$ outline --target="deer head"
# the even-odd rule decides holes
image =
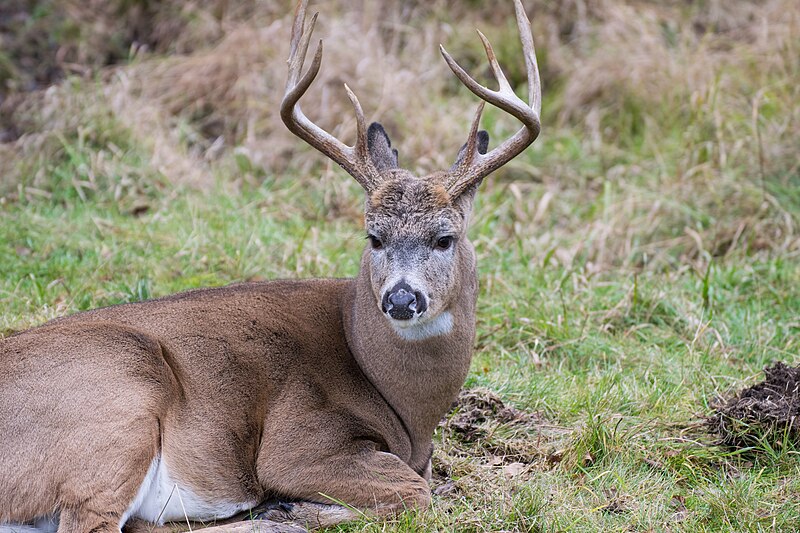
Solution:
[[[515,157],[534,141],[539,134],[541,90],[530,25],[520,0],[515,0],[516,17],[527,69],[529,105],[517,97],[498,64],[491,45],[482,33],[478,32],[499,87],[497,92],[482,86],[466,73],[441,46],[441,52],[452,71],[481,100],[468,137],[450,169],[419,177],[399,167],[397,153],[382,126],[376,122],[366,127],[363,110],[355,95],[346,84],[345,89],[356,113],[357,137],[354,146],[347,146],[309,120],[300,109],[299,101],[318,73],[322,58],[322,40],[318,44],[310,69],[303,75],[302,70],[317,14],[313,16],[309,27],[305,27],[306,0],[302,0],[298,5],[292,31],[288,81],[281,107],[281,118],[291,131],[337,163],[359,182],[366,192],[365,221],[368,243],[362,262],[361,276],[368,276],[376,306],[402,338],[413,339],[443,333],[451,327],[450,309],[465,272],[474,272],[474,253],[466,233],[475,193],[483,178]],[[520,120],[523,126],[512,136],[487,153],[489,137],[487,132],[478,130],[484,102],[493,104]]]

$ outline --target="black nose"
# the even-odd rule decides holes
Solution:
[[[396,320],[408,320],[412,318],[415,313],[420,314],[427,309],[427,304],[425,298],[421,292],[413,290],[405,281],[401,281],[385,293],[382,299],[382,310]]]

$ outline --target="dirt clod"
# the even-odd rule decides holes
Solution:
[[[619,494],[616,488],[610,488],[603,491],[603,493],[607,501],[608,502],[599,509],[602,513],[615,514],[622,514],[630,511],[629,504],[628,506],[627,498]]]
[[[785,440],[798,443],[800,435],[800,423],[798,419],[800,412],[800,367],[790,367],[780,361],[764,369],[766,376],[764,381],[743,390],[727,400],[722,399],[714,406],[716,412],[706,420],[709,430],[719,436],[720,444],[736,448],[756,446],[760,443],[766,443],[773,447],[785,445]]]

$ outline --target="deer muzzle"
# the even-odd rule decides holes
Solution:
[[[427,301],[423,293],[412,288],[404,279],[385,292],[382,298],[382,311],[395,320],[410,320],[416,315],[420,315],[427,310]]]

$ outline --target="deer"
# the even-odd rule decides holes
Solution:
[[[528,103],[517,96],[501,70],[489,40],[478,31],[499,90],[480,85],[440,45],[440,51],[453,74],[480,99],[467,139],[449,169],[419,177],[399,166],[398,155],[381,123],[366,124],[363,110],[354,92],[344,85],[356,117],[356,142],[349,147],[305,117],[299,102],[319,72],[322,59],[321,39],[306,73],[302,73],[317,14],[306,24],[307,0],[299,0],[293,21],[286,88],[279,112],[289,131],[345,169],[364,189],[366,243],[356,278],[258,281],[190,290],[161,298],[75,313],[0,339],[0,531],[95,533],[146,530],[181,521],[235,521],[212,527],[218,531],[244,531],[237,517],[246,516],[263,525],[280,522],[314,529],[367,515],[380,517],[429,506],[434,430],[454,401],[468,374],[475,340],[478,287],[475,249],[466,235],[476,192],[483,179],[524,151],[540,134],[541,88],[530,23],[520,0],[513,1],[527,74]],[[488,133],[478,128],[487,101],[520,121],[521,128],[490,151]]]

